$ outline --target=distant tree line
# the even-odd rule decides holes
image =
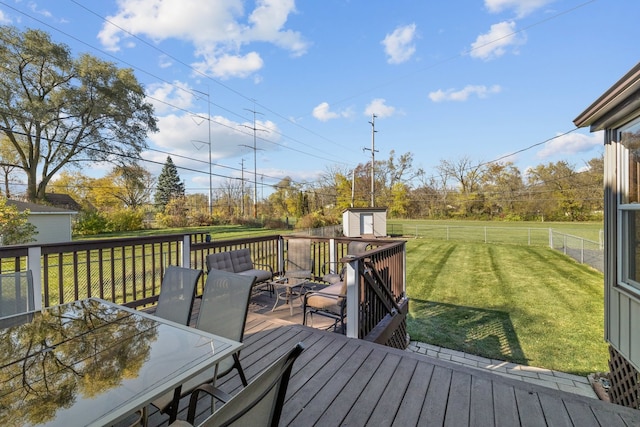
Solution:
[[[387,160],[377,161],[374,167],[374,197],[376,207],[387,207],[389,218],[425,219],[455,219],[580,221],[601,219],[603,214],[603,156],[593,158],[579,168],[565,161],[542,164],[522,172],[511,162],[478,163],[465,156],[456,160],[442,160],[431,174],[413,167],[413,155],[408,152],[397,158],[392,150]],[[288,178],[280,182],[273,193],[265,202],[265,209],[277,215],[291,215],[298,217],[320,211],[334,217],[349,207],[370,207],[371,183],[371,163],[357,165],[352,171],[335,168],[327,171],[319,181],[311,185],[297,186]]]

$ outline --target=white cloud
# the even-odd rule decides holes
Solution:
[[[466,101],[470,96],[475,95],[479,98],[485,98],[492,94],[501,92],[501,87],[498,85],[494,85],[489,87],[482,85],[467,85],[466,87],[460,90],[450,89],[444,91],[440,89],[434,92],[429,93],[429,97],[433,102],[454,101]]]
[[[233,77],[237,77],[244,78],[261,69],[263,65],[263,60],[257,52],[250,52],[244,56],[238,55],[223,54],[219,55],[214,53],[210,54],[203,54],[205,61],[194,63],[193,65],[195,69],[207,75],[211,74],[222,79]]]
[[[149,101],[154,107],[155,113],[161,115],[167,113],[175,108],[182,109],[186,109],[193,105],[193,102],[197,92],[191,89],[186,83],[175,81],[172,83],[165,83],[151,84],[147,86],[146,91],[149,97]]]
[[[536,10],[556,0],[485,0],[485,7],[492,13],[499,13],[508,10],[514,10],[519,18],[527,15]]]
[[[576,132],[560,136],[546,143],[542,149],[536,153],[536,157],[543,159],[558,155],[573,155],[588,152],[594,148],[603,145],[603,132],[597,132],[587,135]]]
[[[384,47],[385,52],[388,57],[387,62],[391,64],[397,64],[405,62],[409,60],[416,50],[414,40],[416,37],[416,23],[409,25],[398,27],[392,33],[387,35],[381,43]]]
[[[369,103],[365,109],[364,114],[368,116],[375,114],[377,117],[382,118],[393,116],[396,112],[396,108],[391,106],[385,105],[386,99],[378,98],[373,100]]]
[[[98,36],[104,47],[109,50],[116,51],[122,48],[128,41],[133,41],[132,36],[149,38],[157,43],[170,38],[186,41],[194,45],[194,55],[199,59],[196,65],[200,71],[206,72],[222,78],[235,77],[246,77],[262,67],[264,62],[256,51],[244,52],[245,47],[254,42],[262,42],[271,43],[291,52],[293,56],[299,56],[305,53],[308,45],[299,32],[284,28],[289,15],[296,12],[294,0],[256,0],[254,9],[246,15],[243,0],[220,0],[205,2],[198,0],[118,0],[119,11],[114,15],[106,18],[111,22],[105,23]]]
[[[294,56],[299,56],[307,52],[307,42],[302,39],[300,33],[290,30],[283,30],[289,14],[296,12],[294,0],[260,0],[248,19],[252,26],[247,31],[246,38],[250,40],[270,42],[291,51]]]
[[[170,57],[163,55],[159,57],[159,67],[162,68],[162,69],[171,67],[173,65],[173,61]]]
[[[158,118],[159,132],[148,135],[154,147],[176,154],[175,163],[179,155],[189,158],[180,160],[183,166],[203,170],[208,169],[208,152],[209,130],[204,113],[201,118],[188,114],[170,114]],[[229,158],[239,157],[247,153],[249,149],[245,146],[253,144],[253,134],[245,125],[253,127],[253,123],[239,123],[220,116],[212,116],[211,128],[212,160],[216,162]],[[277,125],[270,121],[258,121],[255,128],[267,130],[269,132],[260,132],[270,141],[277,141],[279,133]],[[260,152],[271,151],[278,146],[257,139],[257,148]],[[143,158],[157,157],[157,153],[151,152]],[[166,158],[166,153],[160,156]]]
[[[350,109],[348,109],[336,112],[335,111],[331,111],[330,106],[327,102],[322,102],[314,108],[312,113],[313,117],[320,121],[325,122],[333,119],[350,117],[352,114]]]
[[[43,8],[39,9],[37,4],[33,2],[32,2],[28,4],[28,8],[33,12],[46,18],[53,18],[53,14],[48,10]]]
[[[510,47],[517,53],[517,46],[526,43],[526,37],[520,33],[516,33],[516,23],[513,21],[505,21],[492,25],[488,33],[479,35],[474,43],[472,43],[469,53],[471,57],[487,60],[495,59],[505,54]]]
[[[0,11],[0,24],[9,24],[11,23],[11,19],[1,10]]]

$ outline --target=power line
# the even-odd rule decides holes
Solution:
[[[5,7],[9,8],[66,36],[120,62],[138,70],[160,81],[167,83],[180,90],[186,90],[142,68],[126,62],[120,58],[110,54],[88,43],[83,40],[49,24],[2,1],[0,1]],[[116,25],[116,27],[140,41],[149,47],[169,57],[184,66],[195,72],[200,72],[187,64],[181,61],[176,57],[141,38],[121,28]],[[515,34],[566,14],[592,3],[597,0],[591,0],[580,4],[572,8],[558,13],[545,19],[528,26],[505,37]],[[201,75],[227,90],[247,100],[251,98],[223,83],[201,72]],[[499,158],[490,162],[485,162],[480,165],[499,161],[505,158],[531,149],[558,137],[558,136],[517,151]],[[77,1],[70,0],[83,9],[112,25],[116,24],[99,15]],[[299,127],[299,124],[294,122],[282,115],[261,104],[256,104],[277,116],[282,118]],[[308,155],[312,155],[302,151],[293,149],[284,145],[265,139],[260,139],[268,143],[275,144],[281,147],[299,152]],[[438,66],[454,58],[458,58],[463,56],[461,53],[446,60],[431,65],[418,71]],[[214,103],[209,100],[209,105],[213,105],[239,117],[244,117],[220,105]],[[189,111],[168,103],[164,103],[183,111]],[[322,137],[314,132],[301,126],[300,127],[312,133],[317,136]],[[301,185],[308,185],[308,182],[296,181]],[[164,152],[173,156],[187,158],[186,156],[181,156]],[[201,173],[203,172],[187,168],[183,169]],[[499,38],[486,43],[489,44],[497,42]],[[226,166],[228,169],[237,171],[237,168]],[[236,132],[240,131],[239,129],[227,126]],[[286,135],[279,132],[274,132],[282,136],[286,138]],[[336,158],[330,159],[322,159],[338,162]],[[232,177],[215,174],[218,176],[228,178]],[[224,123],[215,122],[222,126],[226,126]],[[161,150],[147,149],[150,151],[157,151],[161,152]],[[254,175],[254,184],[258,177]],[[189,158],[190,160],[199,161],[198,159]],[[279,178],[262,175],[274,179]],[[302,144],[302,142],[291,139],[297,142]],[[480,48],[485,46],[479,46],[475,48]],[[158,100],[160,103],[165,101]],[[375,89],[375,86],[369,90]]]

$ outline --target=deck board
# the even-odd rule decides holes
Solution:
[[[411,399],[402,399],[395,417],[393,425],[402,426],[419,425],[420,421],[420,416],[426,396],[427,388],[425,385],[430,383],[433,372],[433,366],[426,363],[417,363],[416,367],[408,385],[406,393],[414,397]]]
[[[485,378],[472,377],[470,406],[469,410],[470,426],[477,427],[489,426],[494,425],[495,421],[493,415],[493,408],[492,385],[491,381]]]
[[[380,397],[391,382],[392,375],[401,358],[395,355],[381,354],[378,352],[373,352],[370,357],[371,366],[372,372],[367,372],[363,370],[365,377],[359,379],[355,378],[351,381],[361,381],[368,380],[367,385],[363,388],[355,402],[344,419],[344,425],[354,425],[370,418],[374,410],[379,403]]]
[[[370,383],[384,357],[382,354],[375,352],[369,352],[366,359],[355,374],[349,378],[347,383],[342,391],[340,399],[335,399],[323,415],[318,421],[318,425],[327,425],[328,421],[338,419],[343,420],[349,416],[350,412],[365,389],[370,388]],[[364,416],[368,417],[370,412],[363,414],[358,414],[355,416]]]
[[[519,418],[514,389],[506,384],[499,382],[492,381],[492,388],[493,408],[495,424],[496,427],[507,427],[519,425]]]
[[[471,396],[471,375],[461,372],[453,371],[450,386],[445,419],[445,427],[450,426],[452,427],[469,425],[469,412]]]
[[[433,374],[428,386],[426,398],[421,415],[421,421],[424,420],[428,423],[432,423],[435,425],[443,425],[447,408],[448,392],[451,380],[452,370],[444,368],[441,366],[435,366]]]
[[[545,427],[547,424],[542,408],[540,404],[538,393],[533,393],[523,388],[514,388],[516,398],[518,413],[519,411],[520,424],[524,427]]]
[[[394,371],[382,394],[378,399],[378,403],[371,414],[371,419],[376,420],[376,424],[380,426],[388,426],[392,425],[399,407],[406,393],[406,389],[409,384],[416,367],[418,361],[406,361],[409,363],[402,363],[402,359],[397,359]]]
[[[567,410],[571,410],[569,406],[565,406],[563,401],[544,395],[540,395],[540,402],[546,417],[548,417],[554,421],[554,426],[563,427],[571,427],[573,424]],[[573,419],[574,422],[578,421],[578,425],[586,427],[593,425],[594,417],[592,417],[588,420],[584,419],[580,420],[574,416]],[[575,414],[579,416],[582,414]]]
[[[386,426],[433,425],[474,426],[551,426],[580,425],[623,426],[640,425],[640,412],[594,399],[504,377],[500,375],[405,351],[389,348],[361,340],[351,339],[341,335],[251,313],[248,317],[241,359],[247,377],[251,380],[278,357],[302,340],[306,349],[294,363],[280,426]],[[217,381],[217,386],[234,395],[241,389],[240,377],[234,372]],[[149,426],[167,426],[167,417],[151,410]],[[202,421],[210,411],[210,399],[199,401],[197,422]],[[187,399],[182,399],[179,419],[185,419]]]

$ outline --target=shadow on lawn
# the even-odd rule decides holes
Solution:
[[[461,306],[438,302],[421,300],[412,298],[409,322],[409,330],[413,333],[410,339],[416,339],[430,344],[474,354],[479,356],[521,364],[527,364],[527,360],[521,347],[508,313],[500,311]]]

